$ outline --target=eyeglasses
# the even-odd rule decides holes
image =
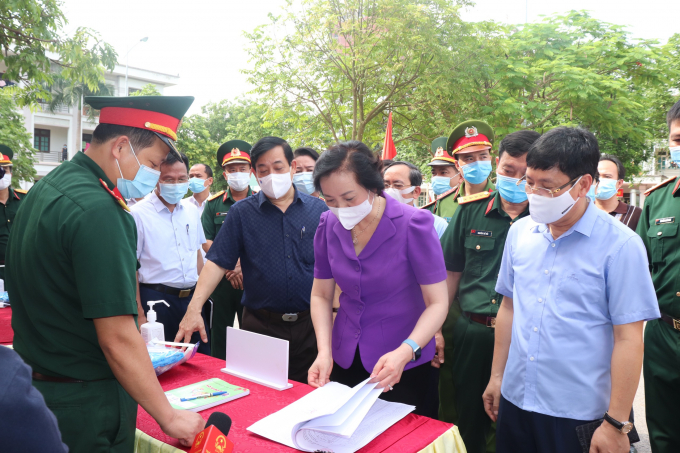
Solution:
[[[396,182],[393,184],[389,183],[385,181],[384,184],[384,185],[386,189],[393,188],[398,190],[402,190],[411,187],[410,185],[404,185],[404,184],[400,182]]]
[[[565,184],[555,189],[549,189],[538,187],[533,187],[526,183],[526,175],[517,181],[518,187],[524,180],[525,184],[525,192],[529,195],[533,194],[540,196],[553,198],[557,194],[567,187],[568,186],[572,185],[580,179],[582,175],[573,179]]]

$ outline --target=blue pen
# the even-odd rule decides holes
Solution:
[[[303,226],[301,230],[301,239],[302,239],[305,232],[305,227]]]
[[[194,397],[186,398],[182,398],[179,400],[183,402],[185,401],[189,401],[201,398],[205,398],[222,395],[224,394],[228,394],[229,393],[225,391],[221,391],[219,392],[215,392],[207,394],[198,395]]]

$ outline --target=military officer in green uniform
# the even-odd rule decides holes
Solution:
[[[5,261],[5,254],[10,232],[15,220],[15,216],[23,198],[28,192],[20,189],[15,189],[11,187],[13,150],[5,145],[0,145],[0,166],[4,172],[4,176],[0,179],[0,202],[3,208],[3,212],[0,218],[0,279],[4,279]]]
[[[193,101],[193,97],[86,97],[85,102],[100,112],[90,148],[59,166],[35,184],[21,206],[10,234],[6,255],[7,286],[13,309],[14,348],[32,369],[33,384],[42,394],[47,405],[56,416],[63,441],[73,453],[133,452],[138,402],[157,421],[164,432],[188,447],[205,423],[201,416],[192,412],[173,409],[158,382],[147,349],[137,328],[136,279],[136,227],[123,198],[141,198],[153,189],[158,179],[160,165],[169,152],[176,152],[174,141],[180,120]]]
[[[646,417],[652,451],[656,453],[671,453],[680,452],[680,432],[677,421],[677,411],[680,406],[680,315],[680,236],[678,232],[680,221],[680,178],[674,177],[648,190],[637,229],[646,247],[652,278],[656,291],[662,318],[647,322],[644,334],[645,349],[643,367],[645,389]],[[680,164],[680,100],[668,111],[667,122],[670,130],[669,143],[672,159]]]
[[[217,152],[217,164],[223,168],[223,174],[229,186],[227,190],[212,195],[207,201],[202,216],[202,222],[206,239],[203,250],[207,253],[224,222],[230,208],[234,203],[253,194],[249,184],[251,173],[251,162],[249,154],[252,146],[243,140],[231,140],[221,145]],[[239,263],[234,271],[229,271],[218,285],[211,296],[213,304],[213,315],[211,335],[211,355],[225,360],[226,352],[226,328],[233,326],[236,315],[240,326],[242,323],[242,309],[241,301],[243,294],[243,282]]]
[[[440,195],[436,201],[423,207],[449,221],[454,215],[458,207],[460,197],[493,191],[495,187],[488,177],[491,170],[491,149],[494,139],[493,129],[484,121],[470,120],[457,125],[448,138],[441,137],[432,142],[434,157],[430,164],[433,169],[433,175],[439,175],[436,180],[433,176],[433,185],[436,189],[440,182],[449,179],[451,188]],[[432,365],[440,368],[439,389],[440,402],[439,419],[450,423],[458,423],[455,400],[455,389],[451,384],[453,377],[453,364],[445,359],[453,355],[453,328],[460,314],[459,302],[455,299],[450,304],[449,313],[441,331],[436,334],[437,354],[433,360]],[[466,178],[464,168],[468,165],[476,171],[468,171]],[[458,185],[455,181],[459,180],[461,173],[464,180]],[[484,166],[480,172],[479,165]]]
[[[490,378],[493,355],[495,318],[502,296],[496,293],[495,286],[502,258],[507,232],[514,221],[528,215],[528,202],[523,183],[517,184],[526,172],[526,155],[531,145],[541,135],[532,131],[519,131],[506,136],[499,145],[499,156],[496,160],[497,170],[497,191],[480,193],[460,198],[459,207],[441,240],[447,269],[447,284],[453,294],[458,293],[462,315],[457,319],[453,329],[454,354],[447,356],[453,367],[452,382],[442,384],[454,387],[459,430],[469,453],[482,453],[495,450],[494,426],[485,412],[481,397],[486,387],[484,382]]]

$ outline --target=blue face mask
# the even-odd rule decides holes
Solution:
[[[300,173],[296,173],[293,177],[293,182],[298,190],[305,194],[310,195],[315,192],[315,189],[312,176],[314,172],[302,172]]]
[[[607,200],[615,196],[617,191],[616,184],[617,184],[617,180],[602,178],[597,185],[597,191],[594,197],[600,200]],[[596,187],[594,185],[590,187]]]
[[[487,179],[492,169],[491,160],[487,161],[476,161],[462,166],[463,176],[466,181],[472,184],[479,184]]]
[[[189,187],[189,182],[174,184],[159,184],[160,188],[160,195],[167,203],[171,204],[175,204],[179,203],[186,194]]]
[[[117,160],[116,160],[121,176],[117,181],[117,187],[123,198],[128,199],[135,198],[141,198],[149,194],[155,187],[158,182],[160,175],[160,171],[154,170],[144,165],[140,164],[134,151],[130,143],[130,148],[134,157],[140,167],[137,172],[133,180],[124,179],[120,166]]]
[[[499,191],[502,198],[511,203],[521,203],[528,200],[527,195],[525,191],[526,181],[523,179],[518,187],[517,183],[518,179],[504,176],[498,174],[497,179],[496,186]]]
[[[670,147],[669,149],[671,154],[671,158],[674,162],[679,163],[680,163],[680,146],[675,146],[677,147]]]
[[[595,199],[595,184],[593,183],[590,188],[586,196],[592,201]]]
[[[431,180],[433,190],[436,196],[441,195],[451,189],[450,183],[452,178],[444,176],[434,176]]]
[[[206,180],[194,177],[189,180],[188,187],[193,193],[200,193],[207,189],[207,188],[204,184]]]

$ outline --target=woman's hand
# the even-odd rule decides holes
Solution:
[[[413,349],[407,344],[403,344],[398,348],[382,356],[375,366],[371,375],[371,382],[378,382],[377,388],[383,388],[383,392],[387,392],[400,381],[405,365],[410,362],[413,356]]]
[[[310,368],[308,372],[308,384],[315,388],[323,387],[327,383],[330,381],[330,374],[334,363],[330,354],[323,353],[319,353],[315,361]]]

